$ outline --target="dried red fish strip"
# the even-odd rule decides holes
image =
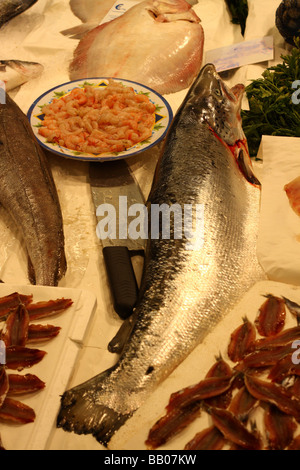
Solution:
[[[250,394],[244,385],[236,394],[233,398],[229,407],[229,411],[231,411],[238,419],[244,423],[246,423],[248,419],[250,414],[256,407],[258,403],[258,400]]]
[[[262,443],[260,435],[257,431],[250,432],[243,424],[234,414],[227,410],[216,408],[210,408],[208,411],[211,416],[214,425],[216,426],[226,439],[248,450],[260,450],[262,447]]]
[[[11,346],[6,349],[6,365],[8,369],[18,370],[22,370],[24,368],[30,367],[42,360],[46,353],[47,352],[37,349],[30,348],[18,346]]]
[[[24,394],[31,393],[41,390],[45,388],[45,382],[39,379],[36,375],[30,374],[21,375],[19,374],[8,374],[9,387],[8,396]]]
[[[13,346],[25,346],[28,337],[28,333],[29,317],[28,312],[26,308],[23,304],[19,304],[17,308],[8,314],[4,327],[2,331],[1,338],[4,342],[6,347]]]
[[[6,398],[0,410],[0,420],[3,421],[11,422],[15,423],[24,424],[30,423],[34,421],[36,416],[34,410],[30,407],[19,401],[10,398]]]
[[[233,371],[229,364],[220,356],[216,358],[216,361],[206,374],[205,378],[214,377],[233,377]],[[231,400],[232,396],[232,391],[230,387],[228,390],[223,393],[217,396],[206,399],[205,402],[207,405],[217,407],[227,408]]]
[[[32,303],[28,306],[28,310],[30,321],[32,321],[43,318],[58,314],[64,311],[72,305],[73,301],[70,299],[61,298],[61,299],[37,302],[38,303]]]
[[[0,409],[7,395],[9,388],[8,375],[7,377],[6,369],[4,365],[0,365]]]
[[[287,450],[300,450],[300,435],[296,436],[288,447]]]
[[[283,346],[291,343],[296,340],[300,340],[300,326],[296,326],[298,327],[294,327],[286,329],[275,336],[261,339],[255,341],[254,345],[254,349],[264,349],[271,348],[277,346]]]
[[[43,341],[47,341],[52,339],[58,335],[61,329],[61,327],[59,327],[51,325],[40,325],[30,324],[28,330],[28,339],[27,343],[34,343]]]
[[[11,294],[0,298],[0,319],[4,317],[12,310],[16,308],[17,308],[21,301],[25,306],[31,303],[32,301],[33,296],[31,295],[26,295],[17,293],[19,292],[15,292]]]
[[[288,390],[282,386],[278,384],[270,382],[265,381],[251,376],[245,376],[245,384],[250,394],[262,401],[273,404],[285,413],[294,416],[295,420],[300,420],[300,399],[290,394]]]
[[[215,362],[211,368],[210,368],[205,377],[207,378],[212,377],[229,377],[233,375],[233,373],[232,369],[228,363],[221,357],[223,356],[218,356]]]
[[[236,328],[231,335],[229,344],[227,352],[229,357],[233,362],[237,362],[243,359],[243,358],[250,350],[255,340],[256,336],[256,332],[254,324],[245,317],[243,320],[243,324]]]
[[[300,377],[295,377],[294,383],[293,384],[290,390],[291,394],[295,396],[300,396]]]
[[[297,425],[292,416],[288,415],[280,410],[274,405],[270,405],[264,414],[264,423],[268,442],[268,446],[269,450],[284,450],[292,442],[294,433],[297,427]]]
[[[280,346],[268,349],[260,349],[248,354],[244,358],[236,367],[237,370],[245,370],[248,368],[262,368],[268,366],[272,366],[276,364],[280,360],[291,352],[291,345],[289,344],[284,346]]]
[[[238,444],[231,443],[229,450],[231,451],[242,450],[247,450],[247,449],[237,445]]]
[[[195,385],[188,387],[176,392],[171,395],[167,409],[171,409],[175,407],[184,407],[208,398],[214,397],[221,394],[229,389],[233,380],[234,375],[230,376],[220,377],[212,377],[206,378],[201,381]]]
[[[227,408],[229,405],[231,401],[232,397],[232,391],[233,387],[231,387],[226,391],[217,396],[209,398],[204,400],[204,403],[209,406],[223,408]]]
[[[226,440],[221,432],[214,425],[196,434],[192,440],[191,440],[185,445],[184,450],[222,450],[226,442]]]
[[[269,373],[268,377],[272,382],[281,383],[287,376],[292,375],[296,375],[300,376],[300,364],[294,364],[292,359],[293,357],[293,353],[291,353],[279,360],[271,369]]]
[[[167,442],[172,438],[179,433],[198,417],[200,414],[200,408],[199,404],[193,405],[188,407],[182,408],[176,408],[168,411],[165,416],[159,419],[152,427],[149,432],[148,437],[145,443],[149,449],[156,449]]]
[[[260,335],[268,337],[278,334],[283,328],[285,324],[286,314],[285,304],[284,299],[278,297],[271,294],[269,294],[266,301],[262,305],[259,309],[259,312],[255,320],[255,325]]]
[[[292,315],[293,315],[297,318],[297,322],[299,326],[300,320],[300,305],[297,303],[288,299],[285,297],[283,297],[285,304]]]
[[[148,446],[154,449],[160,446],[191,423],[195,418],[199,416],[200,405],[202,400],[220,395],[229,389],[234,377],[232,370],[227,363],[219,358],[208,372],[206,378],[194,386],[187,387],[172,394],[166,408],[167,412],[161,419],[157,421],[150,431],[146,443]],[[221,374],[220,378],[213,376],[213,374]]]

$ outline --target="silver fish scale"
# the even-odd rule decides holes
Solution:
[[[229,151],[213,135],[206,127],[202,126],[200,130],[193,130],[193,139],[186,139],[184,147],[180,138],[177,153],[172,148],[172,161],[166,153],[161,168],[162,180],[157,183],[156,189],[151,198],[152,203],[170,203],[169,195],[182,203],[192,202],[205,205],[204,218],[205,222],[204,245],[202,250],[185,250],[185,241],[173,240],[151,240],[151,259],[148,263],[142,302],[137,308],[139,316],[133,333],[118,364],[105,386],[107,394],[101,393],[97,400],[123,414],[134,411],[157,383],[163,380],[193,349],[201,341],[235,304],[254,282],[263,276],[255,256],[256,239],[260,191],[245,180]],[[199,148],[198,159],[185,167],[185,174],[179,171],[177,177],[165,170],[168,165],[175,168],[174,153],[179,156],[179,168],[182,161],[186,161],[190,148],[195,152],[195,147]]]

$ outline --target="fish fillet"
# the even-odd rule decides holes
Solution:
[[[203,68],[187,95],[184,102],[174,118],[154,180],[147,207],[177,204],[182,208],[187,204],[202,204],[204,208],[204,228],[195,231],[193,243],[186,237],[175,238],[175,226],[172,226],[171,236],[166,238],[160,237],[149,240],[140,298],[134,313],[136,319],[130,335],[115,366],[84,383],[64,393],[58,418],[58,426],[77,433],[91,433],[102,443],[107,445],[112,435],[141,405],[155,389],[187,356],[237,303],[252,285],[264,276],[256,256],[256,243],[259,211],[260,187],[252,171],[239,113],[243,86],[237,86],[229,91],[216,72],[214,66],[209,64]]]
[[[10,97],[6,94],[6,103],[0,105],[0,202],[10,214],[21,232],[27,249],[29,260],[29,278],[32,283],[42,285],[55,286],[66,271],[66,263],[64,249],[64,240],[62,214],[54,181],[45,155],[36,140],[26,116]]]
[[[200,70],[202,61],[204,36],[200,20],[189,4],[184,0],[168,0],[164,2],[160,0],[148,0],[135,5],[120,17],[93,29],[82,38],[75,51],[73,60],[70,65],[70,80],[97,77],[116,77],[139,82],[163,94],[172,93],[179,91],[188,87]]]

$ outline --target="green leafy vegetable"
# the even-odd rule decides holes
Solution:
[[[300,39],[295,39],[296,47],[292,49],[290,55],[282,55],[283,62],[275,66],[267,68],[263,73],[261,78],[254,80],[246,88],[246,93],[249,103],[249,110],[242,110],[241,114],[243,127],[246,136],[248,141],[250,156],[256,158],[262,135],[285,136],[300,137],[300,103],[292,99],[293,95],[296,91],[293,87],[294,82],[300,79]]]
[[[225,0],[226,3],[228,7],[232,17],[232,23],[235,24],[240,24],[241,28],[241,32],[243,36],[244,34],[246,25],[246,21],[248,16],[248,1],[246,0]]]

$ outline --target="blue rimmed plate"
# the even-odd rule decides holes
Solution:
[[[132,81],[119,78],[96,78],[82,79],[64,83],[53,88],[44,93],[36,99],[29,109],[27,115],[35,135],[41,146],[54,153],[67,158],[89,161],[106,161],[127,158],[138,154],[147,150],[158,143],[164,138],[173,119],[173,113],[171,107],[164,97],[148,87]],[[59,98],[69,93],[75,88],[81,88],[87,85],[100,88],[108,86],[109,80],[113,80],[126,86],[132,87],[137,94],[142,93],[147,95],[156,108],[155,115],[155,123],[153,128],[151,137],[144,141],[140,142],[124,151],[121,152],[96,154],[74,151],[55,143],[48,142],[45,137],[41,136],[38,132],[39,127],[43,125],[44,114],[42,112],[42,107],[47,104],[51,103],[53,99]]]

